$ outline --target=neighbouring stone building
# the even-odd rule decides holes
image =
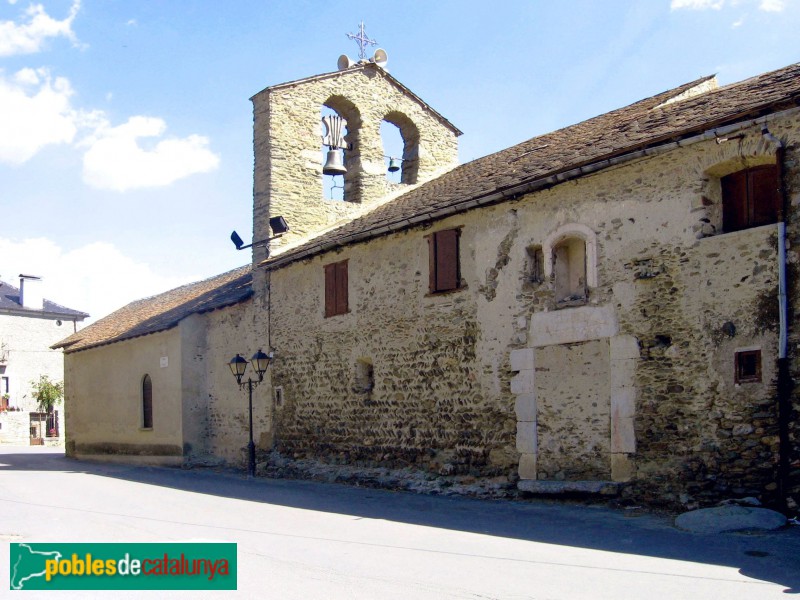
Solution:
[[[63,351],[49,347],[67,334],[77,332],[88,314],[59,305],[43,298],[41,277],[19,274],[19,288],[0,280],[0,443],[27,444],[40,440],[56,443],[60,442],[63,434],[58,409],[51,414],[40,414],[38,403],[33,394],[32,383],[44,375],[56,382],[62,381],[64,365]]]
[[[254,426],[260,458],[293,469],[403,469],[449,485],[463,483],[538,493],[598,492],[663,504],[693,506],[745,495],[792,508],[800,490],[793,471],[797,460],[796,325],[800,184],[800,64],[719,88],[710,76],[468,163],[456,165],[457,129],[378,65],[364,61],[340,71],[267,88],[253,97],[255,162],[252,267],[134,303],[57,344],[65,350],[69,455],[179,463],[222,461],[242,465],[247,437],[247,405],[225,363],[237,352],[272,351],[272,365],[254,395]],[[323,200],[320,115],[324,106],[346,119],[344,201]],[[385,181],[380,123],[397,125],[404,142],[401,184]],[[285,216],[292,230],[267,250],[270,217]]]

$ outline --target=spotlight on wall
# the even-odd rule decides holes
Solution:
[[[273,235],[266,239],[258,241],[245,245],[242,239],[235,230],[232,232],[230,238],[238,251],[246,248],[266,245],[271,241],[280,237],[290,229],[285,219],[281,216],[277,216],[269,219],[269,226],[272,231]]]
[[[269,219],[269,226],[272,231],[274,236],[279,236],[289,231],[289,227],[285,219],[281,216],[277,216]]]

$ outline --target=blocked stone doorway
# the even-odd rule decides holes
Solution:
[[[535,393],[537,400],[537,480],[609,480],[611,476],[610,441],[611,403],[609,373],[610,364],[608,338],[578,343],[544,347],[535,349]]]

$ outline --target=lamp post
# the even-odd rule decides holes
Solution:
[[[247,386],[249,398],[249,432],[248,455],[248,477],[255,477],[255,446],[253,438],[253,421],[252,398],[253,388],[263,381],[263,377],[268,367],[271,360],[271,356],[264,353],[260,350],[251,357],[252,366],[258,376],[257,381],[249,377],[246,381],[242,380],[249,362],[237,353],[235,357],[229,362],[229,366],[240,388]]]

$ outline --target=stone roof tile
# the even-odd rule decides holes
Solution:
[[[67,353],[112,343],[173,328],[183,319],[191,315],[206,312],[241,302],[252,296],[252,272],[250,264],[199,282],[188,284],[161,294],[133,302],[90,325],[52,346],[52,348],[63,348]]]

